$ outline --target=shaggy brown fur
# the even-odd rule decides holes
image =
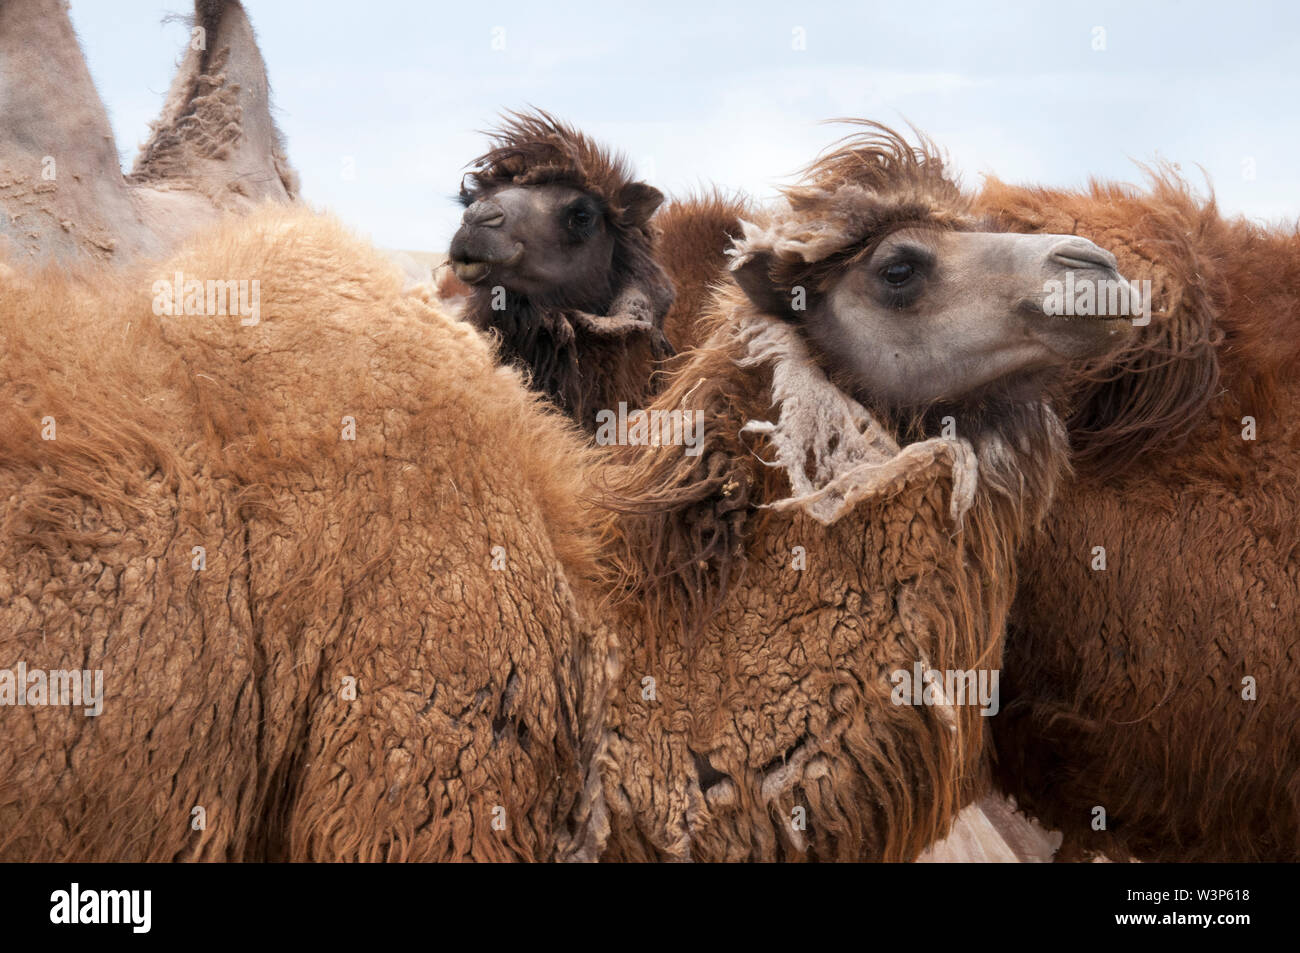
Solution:
[[[957,526],[950,515],[957,447],[950,444],[930,450],[829,528],[803,513],[759,509],[792,495],[787,480],[759,461],[772,455],[767,441],[741,438],[746,421],[765,419],[772,404],[770,369],[745,370],[741,329],[756,316],[734,288],[718,301],[723,326],[691,359],[654,406],[705,408],[709,445],[695,463],[660,450],[634,462],[614,489],[632,512],[608,528],[626,577],[620,630],[631,634],[622,681],[613,703],[604,769],[612,830],[607,859],[910,859],[947,831],[958,810],[980,793],[985,719],[969,706],[944,710],[892,705],[888,674],[922,659],[927,666],[956,669],[998,668],[1004,621],[1014,587],[1014,553],[1021,533],[1051,491],[1062,456],[1058,424],[1041,405],[1009,431],[1032,439],[1030,453],[1010,451],[995,429],[975,448],[982,467],[976,503]],[[807,810],[807,832],[793,831],[791,811]],[[792,569],[797,546],[807,551],[808,571]],[[646,698],[647,677],[653,679],[654,698]]]
[[[57,274],[0,274],[0,658],[34,668],[104,669],[105,711],[96,719],[62,707],[6,708],[0,726],[0,858],[53,860],[552,858],[583,849],[582,835],[566,825],[584,812],[584,768],[593,758],[610,655],[581,598],[596,573],[578,479],[585,450],[567,425],[526,393],[516,373],[496,367],[479,336],[402,291],[392,266],[330,222],[287,210],[269,210],[206,236],[171,260],[119,281],[96,274],[94,292]],[[237,317],[155,317],[150,283],[179,270],[193,277],[261,280],[261,322],[242,328]],[[41,439],[45,417],[56,418],[56,440]],[[355,419],[355,440],[341,439],[347,416]],[[195,569],[195,546],[205,547],[205,566]]]
[[[623,675],[612,705],[603,764],[611,828],[606,859],[911,859],[948,830],[955,814],[981,791],[985,722],[974,707],[926,708],[891,704],[889,674],[917,662],[943,669],[997,668],[1015,580],[1014,555],[1021,535],[1046,505],[1063,462],[1063,429],[1044,404],[968,406],[963,420],[975,444],[931,439],[898,452],[891,438],[916,438],[927,423],[891,419],[885,407],[870,410],[889,425],[871,437],[885,460],[866,486],[844,491],[846,508],[829,526],[792,502],[792,472],[773,466],[774,446],[761,423],[785,418],[776,376],[803,369],[821,381],[807,405],[823,408],[848,399],[815,366],[796,328],[762,313],[729,281],[700,327],[711,330],[706,344],[689,354],[654,409],[704,409],[706,446],[694,459],[668,449],[618,450],[608,492],[619,514],[604,526],[621,575],[619,631],[626,633]],[[811,168],[809,184],[790,191],[782,232],[807,253],[780,260],[792,283],[856,256],[885,229],[903,221],[959,228],[965,208],[935,159],[885,131],[849,142]],[[834,485],[821,457],[860,436],[841,430],[825,446],[808,447],[808,481]],[[980,471],[970,510],[955,506],[973,450]],[[806,552],[807,571],[792,568],[798,546]],[[806,812],[806,830],[794,826],[797,808]]]
[[[399,275],[333,225],[287,211],[270,211],[207,238],[155,271],[261,279],[262,322],[246,329],[234,318],[158,318],[148,310],[151,273],[97,294],[52,277],[5,274],[0,445],[0,651],[33,667],[105,669],[106,711],[93,723],[63,708],[28,708],[5,720],[0,756],[0,853],[9,858],[409,859],[594,857],[914,858],[981,788],[984,724],[976,708],[893,705],[889,673],[912,667],[997,668],[1019,536],[1049,498],[1060,460],[1060,425],[1041,402],[966,407],[967,440],[931,439],[898,448],[909,427],[881,424],[819,371],[794,325],[760,313],[733,284],[718,299],[709,344],[693,354],[658,406],[704,409],[707,439],[699,458],[668,449],[614,451],[607,489],[623,506],[603,518],[604,552],[597,554],[583,476],[605,466],[468,331],[401,290]],[[616,561],[613,587],[597,575],[596,555]],[[873,140],[858,147],[884,164],[894,155]],[[806,547],[808,571],[789,568],[794,546]],[[58,420],[57,440],[39,439],[44,416]],[[339,440],[344,416],[355,418],[356,440]],[[864,194],[850,190],[839,212],[862,206]],[[628,663],[619,679],[611,631]],[[805,830],[790,825],[795,806],[807,811]],[[206,809],[205,829],[193,830],[193,807]],[[786,438],[811,438],[795,456]]]
[[[755,212],[747,201],[738,196],[728,196],[716,190],[703,195],[674,200],[659,211],[653,222],[658,232],[655,242],[655,256],[667,273],[675,290],[675,297],[663,323],[664,333],[670,345],[679,353],[703,343],[698,322],[705,310],[710,292],[725,281],[728,247],[743,235],[741,220]]]
[[[596,428],[595,413],[624,401],[633,407],[644,407],[660,384],[654,372],[658,361],[672,353],[662,333],[664,316],[673,300],[672,284],[652,254],[653,230],[646,215],[620,204],[636,181],[625,160],[600,146],[579,131],[541,112],[513,114],[492,136],[493,148],[475,160],[460,196],[466,206],[500,185],[564,184],[585,191],[599,202],[615,240],[612,268],[597,306],[589,314],[571,306],[578,293],[569,288],[553,297],[534,300],[507,291],[504,309],[493,308],[494,288],[478,286],[471,297],[466,317],[475,326],[497,332],[503,359],[528,369],[533,384],[588,430]],[[610,334],[602,317],[617,318],[624,331]]]
[[[1300,233],[1221,218],[1213,200],[1198,200],[1170,170],[1154,173],[1149,191],[1096,183],[1086,193],[1014,188],[990,181],[979,206],[1016,231],[1077,231],[1116,254],[1125,277],[1152,281],[1155,315],[1135,346],[1117,365],[1089,368],[1074,387],[1069,424],[1080,474],[1061,494],[1045,533],[1027,546],[1008,647],[1005,715],[995,719],[1000,781],[1027,808],[1066,834],[1065,853],[1160,860],[1300,860],[1300,629],[1300,313]],[[1106,548],[1107,570],[1091,570],[1093,546]],[[1244,677],[1258,682],[1258,700],[1242,700]],[[1091,829],[1095,806],[1107,810],[1107,830]],[[1242,439],[1246,415],[1257,420],[1257,439]]]

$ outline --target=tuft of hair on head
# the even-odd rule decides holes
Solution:
[[[610,222],[615,226],[638,229],[649,235],[649,220],[664,198],[661,192],[637,180],[626,158],[598,144],[587,135],[543,110],[532,108],[525,111],[505,111],[497,129],[483,131],[493,146],[471,162],[459,197],[467,205],[481,192],[505,185],[561,184],[580,189],[597,198],[605,208]]]
[[[943,156],[933,142],[913,128],[916,145],[881,123],[860,119],[830,120],[861,128],[833,143],[802,171],[797,184],[781,189],[785,202],[760,224],[744,223],[745,236],[734,244],[731,269],[738,283],[759,303],[770,303],[775,314],[784,314],[793,289],[802,287],[812,294],[825,291],[831,278],[853,262],[870,256],[881,240],[900,227],[922,227],[967,231],[979,226],[972,200],[947,173]]]
[[[956,200],[960,197],[960,188],[947,172],[945,156],[933,140],[909,124],[915,143],[909,143],[905,137],[891,128],[875,121],[856,118],[828,119],[827,124],[842,124],[858,127],[861,131],[844,136],[823,150],[800,174],[802,181],[830,190],[845,185],[855,186],[883,194],[894,193],[906,188],[923,188],[940,197]]]

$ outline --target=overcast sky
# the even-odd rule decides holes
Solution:
[[[467,162],[484,149],[481,131],[506,107],[543,106],[627,154],[641,174],[670,194],[713,182],[764,197],[839,135],[819,120],[854,115],[897,125],[909,120],[944,146],[967,187],[989,172],[1009,181],[1079,187],[1091,176],[1140,181],[1134,160],[1170,159],[1203,187],[1203,167],[1225,210],[1272,222],[1297,220],[1300,209],[1300,4],[1279,3],[1110,3],[744,2],[653,0],[653,10],[628,10],[620,3],[457,2],[245,0],[268,67],[279,124],[308,202],[333,211],[384,247],[444,251],[460,214],[453,197]],[[71,0],[72,16],[128,166],[159,110],[188,32],[181,23],[162,23],[165,14],[192,10],[184,0]]]

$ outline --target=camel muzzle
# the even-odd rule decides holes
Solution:
[[[462,224],[466,226],[474,226],[483,228],[498,227],[505,222],[505,211],[498,203],[488,200],[481,200],[473,203],[465,211],[462,218]]]
[[[491,226],[463,225],[453,237],[448,256],[451,267],[457,278],[470,285],[483,282],[493,268],[509,268],[519,263],[523,256],[524,248],[520,242],[502,241],[503,236]]]

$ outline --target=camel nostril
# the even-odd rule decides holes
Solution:
[[[499,227],[505,220],[504,210],[494,202],[479,201],[469,206],[464,213],[462,221],[464,225],[483,227]]]
[[[1071,239],[1056,244],[1048,251],[1048,258],[1052,263],[1070,268],[1096,268],[1113,271],[1117,271],[1117,260],[1114,255],[1089,241],[1082,239]]]

